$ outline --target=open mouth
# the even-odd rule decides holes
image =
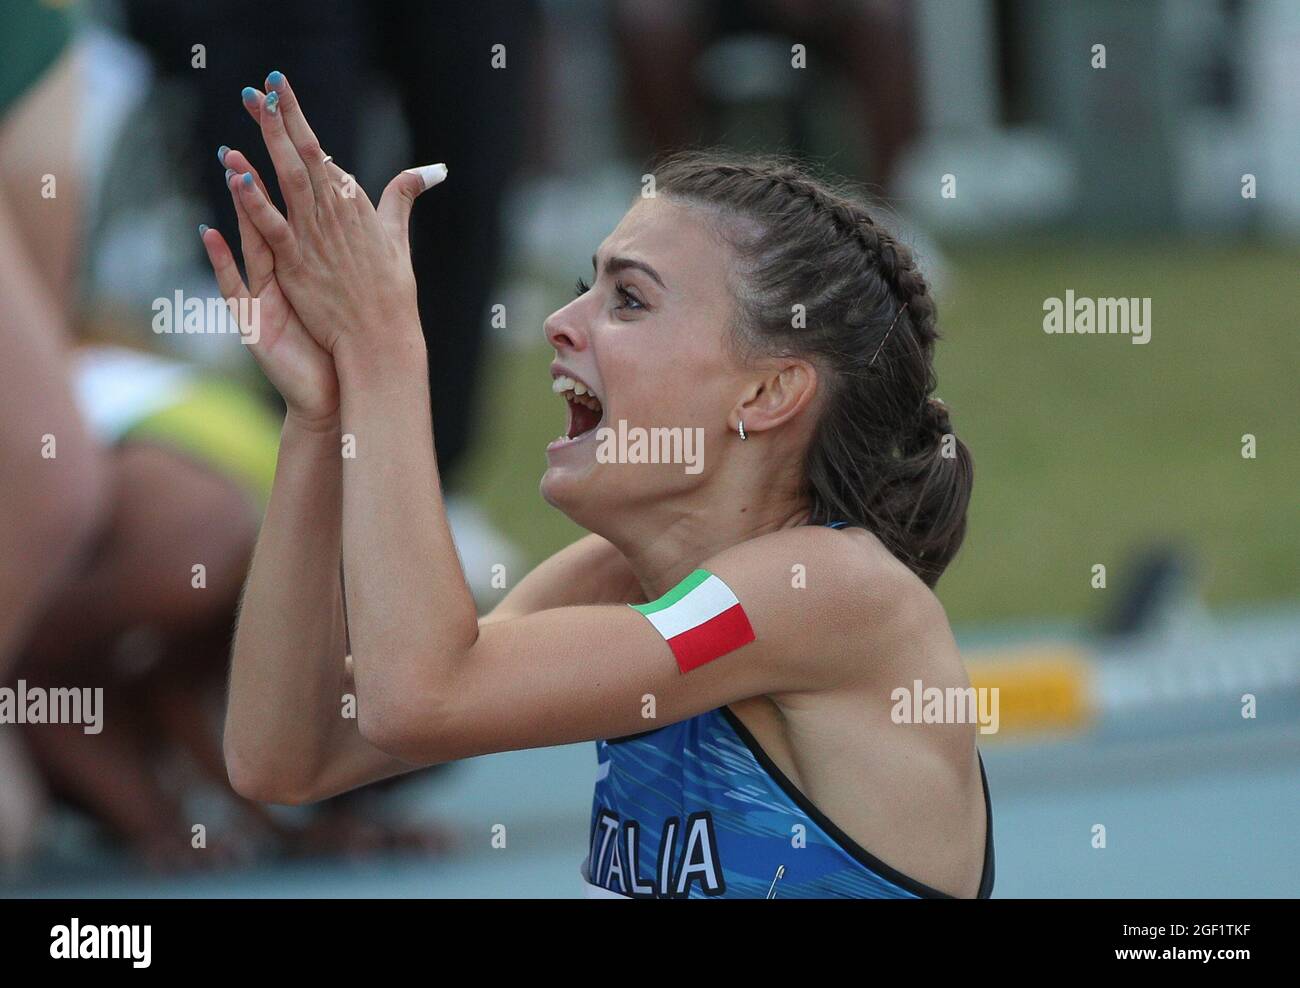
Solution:
[[[596,431],[603,419],[603,407],[595,392],[583,382],[563,373],[554,377],[552,388],[554,393],[561,395],[565,399],[568,412],[567,431],[550,444],[548,448],[575,442]]]

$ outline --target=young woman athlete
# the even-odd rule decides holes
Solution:
[[[541,496],[592,533],[538,566],[484,619],[477,616],[444,515],[436,469],[425,361],[405,229],[415,197],[446,174],[435,166],[399,173],[375,207],[319,146],[288,82],[278,71],[243,96],[269,150],[287,206],[282,215],[243,154],[220,150],[237,208],[248,284],[218,231],[201,234],[225,296],[260,298],[260,340],[251,349],[288,404],[274,486],[252,566],[234,647],[224,752],[233,785],[249,798],[303,803],[429,764],[500,751],[596,739],[598,757],[589,854],[581,869],[591,894],[642,897],[987,897],[993,882],[991,811],[973,724],[896,724],[897,691],[969,685],[943,610],[931,589],[961,543],[971,482],[971,461],[932,394],[935,307],[909,253],[855,204],[789,164],[686,153],[655,169],[655,196],[639,198],[594,254],[592,284],[545,322],[555,389],[568,401],[568,431],[547,447]],[[609,454],[606,430],[679,429],[703,437],[700,469]],[[345,693],[357,697],[357,719],[340,716]]]

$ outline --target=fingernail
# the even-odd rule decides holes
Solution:
[[[230,150],[229,146],[222,145],[218,149],[217,154],[218,162],[224,165],[226,156]]]
[[[268,86],[277,89],[284,83],[284,75],[279,70],[273,70],[267,77],[266,81]]]
[[[252,104],[256,103],[258,93],[257,90],[252,87],[245,87],[242,91],[242,97],[245,103]]]
[[[273,91],[267,94],[264,104],[264,106],[268,113],[275,114],[278,109],[279,94]]]
[[[242,175],[242,180],[245,187],[252,187],[253,183],[253,177],[251,172],[247,172]]]
[[[210,228],[205,224],[199,224],[198,229],[199,234],[201,238]]]
[[[426,190],[444,181],[448,173],[447,166],[443,163],[433,164],[404,170],[418,175],[423,183],[423,188]]]

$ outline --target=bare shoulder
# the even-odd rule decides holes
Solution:
[[[803,526],[763,535],[718,554],[704,566],[734,588],[760,639],[777,642],[782,662],[804,673],[798,680],[813,691],[858,683],[897,655],[898,644],[939,623],[947,631],[946,615],[932,591],[867,530]]]
[[[751,571],[775,575],[778,570],[792,589],[805,589],[835,605],[853,604],[858,607],[887,606],[904,593],[929,590],[873,534],[863,529],[833,529],[810,525],[776,531],[750,540],[718,554],[713,561],[720,567],[739,566]]]

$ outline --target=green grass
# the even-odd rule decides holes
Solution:
[[[951,407],[955,431],[973,449],[977,479],[966,545],[938,589],[955,620],[1094,614],[1105,601],[1089,584],[1092,564],[1106,563],[1111,591],[1121,588],[1132,548],[1156,539],[1170,539],[1193,548],[1208,600],[1215,604],[1286,599],[1300,595],[1300,519],[1297,508],[1300,450],[1296,383],[1300,360],[1300,253],[1256,247],[1199,248],[1177,243],[1115,245],[1024,245],[1007,249],[954,248],[949,255],[951,282],[941,297],[940,394]],[[487,372],[478,448],[462,479],[500,525],[536,560],[581,535],[581,530],[543,502],[537,492],[546,443],[561,431],[564,411],[547,386],[548,347],[494,355]],[[1070,289],[1078,296],[1151,296],[1153,339],[1143,347],[1122,336],[1049,336],[1041,331],[1043,300]],[[1257,436],[1257,459],[1241,457],[1242,434]]]

